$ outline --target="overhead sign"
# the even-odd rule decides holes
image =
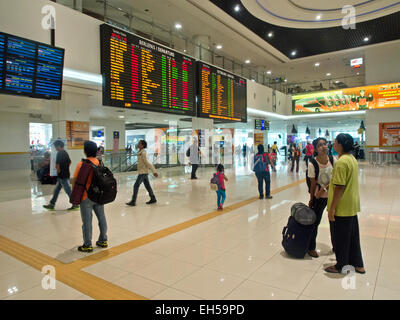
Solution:
[[[363,63],[363,58],[356,58],[358,59],[353,59],[350,61],[350,65],[355,68],[358,67],[360,67]]]
[[[378,109],[400,107],[400,83],[393,83],[389,84],[385,84],[361,87],[340,89],[341,90],[328,91],[306,94],[292,96],[292,110],[293,114],[315,113],[322,112],[333,112],[352,111],[372,109]]]

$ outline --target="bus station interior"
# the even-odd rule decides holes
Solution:
[[[312,46],[296,47],[289,43],[296,33],[285,42],[279,28],[298,30],[316,29],[312,22],[273,18],[261,38],[259,29],[252,29],[234,15],[244,11],[265,23],[265,11],[256,8],[259,1],[232,1],[180,0],[112,0],[102,1],[80,0],[0,0],[0,32],[50,45],[51,32],[42,27],[44,5],[56,9],[55,47],[65,49],[61,99],[45,99],[0,93],[0,299],[64,299],[259,300],[400,299],[399,251],[400,247],[400,197],[398,183],[400,176],[400,138],[391,145],[381,145],[383,124],[396,122],[400,126],[400,4],[389,0],[385,10],[375,3],[365,4],[365,14],[353,38],[335,45],[324,39]],[[238,121],[141,108],[104,105],[105,76],[102,71],[100,28],[103,24],[171,50],[245,81],[245,121]],[[326,274],[324,268],[334,263],[328,217],[325,213],[319,227],[317,243],[320,258],[291,259],[282,248],[282,232],[294,203],[301,202],[308,204],[309,195],[305,181],[307,168],[302,154],[299,173],[291,172],[288,151],[290,142],[300,143],[303,150],[308,142],[322,136],[332,143],[339,133],[349,133],[362,151],[358,158],[361,207],[359,218],[362,250],[367,274],[355,274],[356,289],[343,288],[343,276]],[[103,161],[113,172],[118,184],[117,199],[105,207],[109,234],[109,248],[84,254],[76,250],[82,243],[82,222],[79,212],[67,212],[70,203],[63,190],[53,212],[43,209],[53,195],[54,185],[41,185],[36,173],[55,138],[68,141],[68,122],[84,123],[88,126],[84,136],[104,148]],[[342,89],[387,85],[397,94],[397,106],[334,112],[297,112],[294,97],[331,91],[339,96]],[[277,172],[271,172],[271,200],[258,200],[257,180],[252,169],[252,160],[258,144],[263,144],[267,150],[275,141],[278,145]],[[156,167],[160,177],[148,176],[158,199],[155,206],[145,205],[148,195],[142,185],[136,207],[125,206],[132,196],[132,189],[137,177],[137,145],[140,139],[148,141],[147,157]],[[210,190],[210,180],[218,163],[225,164],[227,195],[224,211],[218,211],[215,193]],[[185,153],[194,137],[199,140],[202,156],[196,180],[191,180],[190,158]],[[57,271],[57,289],[48,291],[42,288],[42,268],[51,264]],[[65,148],[71,157],[71,173],[84,156],[82,147]],[[283,1],[281,10],[266,0],[260,2],[281,13],[293,1]],[[334,29],[332,22],[321,22],[320,30]],[[93,221],[93,240],[99,236],[96,217]],[[363,64],[354,69],[349,61],[360,58]],[[265,120],[266,130],[256,129],[255,122]],[[202,101],[195,87],[195,111]],[[333,0],[330,5],[340,7],[344,1]],[[319,1],[309,1],[318,10],[322,9]],[[370,27],[373,21],[383,29]],[[320,98],[313,98],[309,105],[317,103]],[[312,14],[303,11],[304,20]],[[336,40],[338,34],[326,32]]]

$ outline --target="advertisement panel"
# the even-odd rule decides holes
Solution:
[[[89,122],[71,121],[66,121],[66,135],[68,143],[68,145],[67,143],[69,149],[83,149],[84,142],[88,140],[89,140]]]
[[[380,139],[379,143],[380,147],[400,147],[400,122],[394,122],[390,123],[380,123],[379,127],[380,133],[379,135]]]
[[[293,114],[315,113],[322,112],[337,112],[387,108],[400,107],[400,83],[393,83],[389,84],[385,84],[352,88],[348,88],[321,92],[296,95],[292,97]]]

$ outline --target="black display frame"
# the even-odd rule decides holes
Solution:
[[[5,36],[5,44],[3,62],[3,71],[0,75],[2,78],[3,88],[0,88],[0,94],[4,94],[17,96],[21,96],[35,98],[49,100],[62,100],[62,94],[64,74],[65,49],[60,47],[53,46],[49,44],[25,38],[11,34],[0,32],[0,36],[1,35]],[[35,60],[34,58],[35,68],[33,77],[32,88],[32,93],[13,91],[5,89],[6,69],[6,64],[8,45],[8,40],[9,36],[29,42],[35,45]],[[38,55],[38,49],[40,45],[43,46],[56,49],[62,51],[62,61],[61,65],[62,69],[60,81],[55,81],[52,79],[47,79],[55,82],[60,85],[60,94],[57,96],[53,96],[41,94],[34,93],[36,87],[37,77],[37,67],[39,62]]]
[[[100,50],[101,72],[103,81],[102,88],[102,102],[103,106],[122,108],[128,110],[143,110],[145,111],[162,113],[174,115],[191,116],[197,116],[196,93],[196,78],[197,62],[195,58],[180,52],[158,43],[132,33],[112,25],[111,25],[105,23],[100,26],[100,42],[101,46]],[[109,38],[106,38],[106,33],[112,30],[118,31],[127,37],[127,44],[135,42],[128,39],[135,39],[145,41],[145,42],[172,52],[181,59],[185,58],[193,62],[193,72],[192,77],[189,75],[189,82],[191,79],[193,86],[193,94],[188,98],[193,100],[193,110],[183,110],[171,108],[165,108],[160,105],[146,105],[138,103],[134,103],[129,101],[117,101],[111,99],[111,88],[110,84],[111,74],[111,67],[105,62],[110,60],[110,50],[107,50],[107,45],[109,45]],[[132,104],[129,107],[125,106],[126,103]]]
[[[210,119],[218,121],[222,123],[239,123],[237,122],[247,123],[247,117],[248,119],[247,110],[247,79],[243,77],[211,64],[197,59],[197,94],[198,98],[197,107],[197,117],[202,118]],[[245,104],[245,113],[244,117],[242,117],[240,121],[232,118],[228,119],[221,118],[217,117],[210,117],[210,114],[202,112],[202,93],[201,89],[202,83],[202,74],[201,70],[204,65],[210,68],[212,73],[213,69],[217,72],[219,70],[224,73],[228,74],[234,77],[236,82],[237,79],[244,81],[246,85],[244,98]]]

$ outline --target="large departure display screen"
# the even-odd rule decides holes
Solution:
[[[160,112],[165,112],[188,115],[196,115],[195,100],[195,60],[173,50],[150,41],[105,24],[101,28],[101,70],[103,77],[103,105],[126,108],[139,109]]]
[[[206,118],[224,120],[230,121],[247,122],[247,107],[246,103],[247,99],[247,83],[245,79],[229,73],[221,69],[200,62],[198,63],[199,89],[200,96],[198,116]]]
[[[58,48],[52,46],[0,32],[0,93],[20,95],[24,95],[36,98],[55,99],[61,99],[63,75],[64,53],[64,49]]]

